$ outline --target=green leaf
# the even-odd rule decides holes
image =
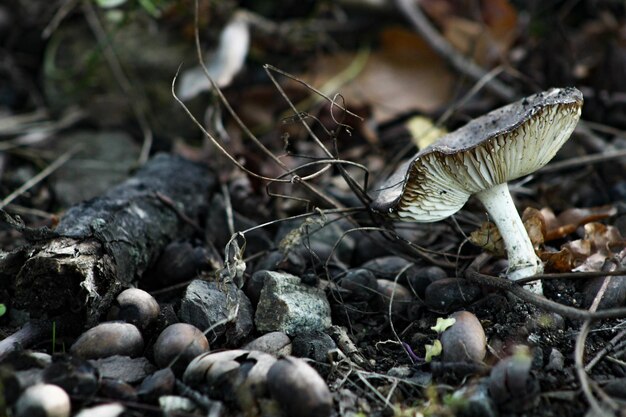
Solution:
[[[435,326],[434,326],[430,328],[439,334],[442,334],[445,330],[452,326],[456,321],[456,319],[452,318],[446,318],[448,319],[441,318],[437,318],[437,321]]]
[[[105,9],[114,8],[126,3],[127,0],[96,0],[97,5],[100,7]]]
[[[441,355],[442,351],[442,345],[441,343],[438,339],[434,341],[432,345],[428,344],[425,345],[425,361],[428,363],[432,361],[432,358]]]
[[[5,314],[6,314],[7,309],[5,304],[1,304],[0,302],[0,317],[4,315]]]

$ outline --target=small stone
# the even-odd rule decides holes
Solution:
[[[194,247],[191,243],[176,241],[168,244],[163,250],[153,267],[146,273],[146,277],[140,282],[150,288],[162,288],[191,280],[197,277],[199,273],[210,270],[210,263],[211,255],[205,247],[199,246]]]
[[[249,335],[253,328],[253,313],[250,301],[245,294],[232,283],[212,282],[201,280],[194,280],[189,284],[181,301],[179,315],[182,321],[194,325],[199,329],[204,330],[214,327],[218,322],[222,322],[230,318],[233,312],[237,311],[237,316],[232,319],[232,326],[220,325],[211,330],[218,337],[225,335],[228,345],[237,345]]]
[[[411,269],[408,278],[407,287],[420,297],[423,298],[427,287],[433,282],[447,277],[448,276],[445,270],[437,266],[429,266],[425,267],[420,267]]]
[[[123,381],[117,380],[116,379],[102,378],[100,382],[99,393],[100,397],[114,400],[136,402],[138,397],[137,392],[133,386]]]
[[[169,395],[165,395],[160,397],[158,401],[160,409],[165,416],[181,414],[191,414],[195,412],[197,408],[196,404],[191,400],[187,398],[181,396]]]
[[[125,382],[131,384],[135,384],[142,380],[148,375],[155,371],[155,367],[145,357],[131,358],[127,356],[119,356],[118,355],[90,361],[98,370],[101,377],[113,379]]]
[[[183,323],[176,323],[163,330],[155,342],[153,347],[155,363],[160,367],[164,368],[171,365],[174,373],[178,375],[182,374],[189,363],[196,356],[209,350],[209,343],[204,333],[191,324]],[[171,363],[176,357],[177,359],[175,363]]]
[[[104,404],[84,409],[75,415],[75,417],[118,417],[122,416],[125,411],[125,407],[118,403],[111,403],[107,404]]]
[[[558,371],[562,371],[564,368],[564,363],[565,359],[563,354],[556,348],[552,348],[550,352],[548,363],[545,368],[547,370]]]
[[[463,387],[455,392],[453,395],[453,399],[458,401],[461,406],[460,410],[458,410],[458,416],[463,417],[498,417],[498,410],[493,400],[489,395],[489,391],[486,383],[482,382]]]
[[[277,361],[269,370],[267,377],[267,385],[272,396],[280,405],[288,417],[324,417],[332,415],[333,398],[326,383],[314,369],[301,359],[290,357],[286,357]]]
[[[362,268],[347,271],[347,273],[339,280],[339,285],[350,292],[350,298],[358,300],[371,300],[378,292],[378,285],[376,277],[370,270]]]
[[[466,311],[461,311],[452,314],[450,317],[455,319],[455,323],[444,331],[441,335],[440,339],[443,350],[443,361],[448,362],[465,362],[469,361],[476,362],[481,362],[484,358],[486,354],[486,338],[483,327],[475,315]]]
[[[399,256],[382,256],[368,261],[362,264],[360,268],[361,268],[371,271],[377,279],[386,279],[392,281],[394,281],[399,273],[404,270],[406,271],[398,278],[398,282],[406,282],[407,272],[414,267],[408,267],[411,262]]]
[[[26,389],[18,399],[15,405],[15,417],[69,417],[71,408],[70,399],[66,392],[58,386],[50,384],[36,384]]]
[[[156,403],[159,397],[165,395],[170,395],[174,392],[176,378],[173,372],[170,368],[166,368],[159,370],[145,378],[137,390],[139,398],[149,403]]]
[[[243,346],[243,349],[261,351],[277,357],[279,356],[292,355],[292,343],[290,338],[284,333],[276,331],[277,332],[271,332],[263,335]]]
[[[328,352],[337,348],[337,347],[333,339],[326,333],[320,331],[300,332],[293,338],[293,356],[303,358],[309,358],[320,363],[325,363],[329,361]]]
[[[43,379],[45,383],[56,385],[60,387],[70,395],[85,398],[89,398],[97,392],[100,376],[96,368],[88,361],[73,355],[55,355],[53,358],[53,363],[44,370]]]
[[[303,332],[317,330],[323,331],[331,326],[330,306],[324,292],[319,289],[301,283],[298,277],[285,273],[269,271],[265,271],[264,285],[257,308],[255,319],[256,329],[262,332],[279,331],[291,335]]]
[[[129,323],[113,322],[104,322],[84,332],[74,343],[69,350],[73,354],[86,359],[94,359],[118,355],[135,357],[140,355],[143,351],[144,344],[142,336],[137,327]]]
[[[136,325],[140,329],[145,329],[156,320],[160,312],[159,304],[150,294],[143,290],[135,288],[130,288],[123,291],[117,296],[115,305],[110,309],[108,317],[109,320],[119,320]]]
[[[382,279],[377,280],[378,286],[378,290],[384,311],[387,312],[389,308],[390,303],[392,303],[391,310],[392,314],[401,315],[405,313],[414,300],[413,296],[409,290],[401,284]]]
[[[605,278],[609,281],[598,306],[598,310],[620,307],[626,305],[626,276],[610,276]],[[605,277],[597,277],[589,280],[584,289],[584,304],[586,308],[590,307],[597,293],[603,284]]]
[[[480,298],[482,292],[480,288],[464,279],[458,278],[444,278],[433,282],[426,288],[425,295],[425,304],[431,311],[442,313],[449,313],[469,305]]]

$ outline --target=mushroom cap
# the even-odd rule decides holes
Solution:
[[[441,220],[457,212],[465,203],[471,195],[536,171],[550,161],[572,133],[580,117],[583,100],[582,93],[574,87],[551,89],[525,98],[490,112],[469,122],[464,126],[442,137],[434,143],[420,151],[412,158],[404,163],[380,186],[374,191],[372,208],[397,216],[401,219],[422,222],[432,222]]]

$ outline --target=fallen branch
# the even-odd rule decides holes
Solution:
[[[71,310],[80,312],[87,325],[95,324],[99,318],[109,307],[115,295],[124,288],[130,286],[152,263],[168,243],[175,239],[190,236],[196,232],[195,222],[207,204],[209,196],[215,184],[215,177],[201,166],[175,156],[158,155],[127,181],[112,189],[104,195],[70,208],[65,214],[54,232],[56,236],[47,238],[0,257],[0,271],[10,277],[2,285],[8,289],[14,288],[12,307],[29,311],[33,317],[53,317]]]

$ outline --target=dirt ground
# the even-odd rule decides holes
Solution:
[[[0,6],[0,335],[1,414],[27,416],[20,404],[28,387],[43,383],[59,385],[69,396],[72,414],[107,402],[122,405],[117,415],[304,416],[626,416],[626,164],[626,8],[616,1],[551,2],[502,0],[288,1],[93,0],[9,1]],[[454,214],[438,222],[403,222],[376,208],[380,187],[399,165],[446,134],[499,107],[552,88],[576,87],[585,98],[580,119],[570,138],[547,165],[508,184],[535,251],[544,265],[542,297],[503,277],[509,267],[502,237],[479,201],[473,197]],[[225,373],[183,377],[184,366],[160,360],[157,346],[165,328],[179,322],[191,323],[207,336],[196,354],[247,350],[221,361]],[[142,344],[133,347],[127,330],[97,338],[130,344],[111,353],[94,353],[79,340],[98,324],[117,319],[134,323]],[[117,296],[124,288],[142,288],[155,299],[155,318],[143,327],[137,324],[144,308],[129,314]],[[271,357],[249,355],[248,350],[266,351]],[[276,331],[282,334],[259,344],[258,340]],[[201,295],[191,295],[193,286],[204,286]],[[172,376],[154,375],[169,366]]]

